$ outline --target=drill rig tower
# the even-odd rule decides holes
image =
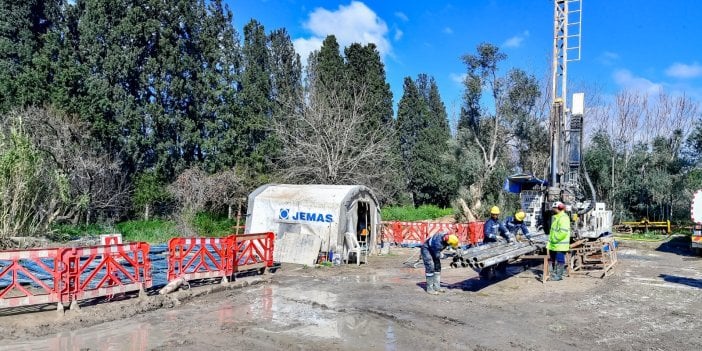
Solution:
[[[551,203],[558,201],[565,203],[572,220],[572,238],[597,238],[604,233],[611,232],[612,222],[611,211],[605,210],[604,203],[596,202],[595,191],[586,172],[582,157],[584,107],[584,93],[573,94],[571,109],[567,108],[568,104],[567,93],[567,62],[580,61],[581,51],[582,0],[554,0],[554,25],[551,93],[551,108],[549,125],[550,143],[550,162],[547,178],[548,184],[547,188],[525,190],[520,193],[522,208],[526,211],[531,227],[535,229],[541,226],[546,233],[550,227]]]
[[[573,221],[572,232],[574,238],[598,238],[604,233],[611,232],[612,220],[611,211],[605,210],[604,203],[597,203],[595,191],[586,172],[582,157],[584,107],[584,93],[573,94],[571,109],[567,109],[567,62],[580,60],[581,46],[582,0],[554,0],[554,28],[552,70],[552,105],[550,117],[550,137],[551,141],[548,186],[542,208],[547,231],[550,225],[550,203],[557,201],[565,203]],[[581,181],[581,174],[587,184],[587,190]]]

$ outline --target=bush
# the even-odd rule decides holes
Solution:
[[[199,235],[205,237],[222,237],[234,233],[233,227],[236,225],[236,220],[219,217],[208,213],[198,213],[195,218],[193,223]]]
[[[453,208],[442,208],[432,205],[423,205],[416,208],[409,206],[395,206],[383,208],[381,210],[381,216],[383,221],[414,221],[434,219],[448,216],[453,214]]]
[[[116,226],[118,231],[122,233],[123,241],[144,241],[154,243],[166,243],[170,238],[179,236],[172,221],[158,220],[134,220],[118,223]]]

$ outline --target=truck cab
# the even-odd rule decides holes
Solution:
[[[696,223],[692,226],[691,241],[691,248],[698,254],[702,253],[702,223]]]

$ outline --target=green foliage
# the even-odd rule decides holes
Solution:
[[[52,226],[52,230],[48,238],[54,241],[63,242],[85,236],[98,236],[102,234],[110,234],[118,232],[113,226],[98,224],[79,225],[59,224]]]
[[[0,237],[13,236],[32,236],[45,233],[48,227],[54,220],[51,216],[43,215],[47,210],[53,212],[56,208],[50,205],[58,206],[68,200],[66,181],[65,176],[50,163],[44,155],[22,130],[21,118],[13,115],[8,118],[15,120],[16,125],[12,127],[8,134],[0,133]]]
[[[134,185],[134,190],[133,201],[137,208],[140,209],[158,202],[167,200],[169,198],[169,194],[163,181],[155,172],[145,172],[136,178]]]
[[[435,80],[422,73],[415,82],[406,76],[404,84],[404,92],[399,104],[397,125],[403,166],[408,183],[408,187],[413,196],[414,205],[429,204],[436,204],[442,206],[447,206],[456,194],[457,184],[455,173],[452,169],[454,164],[448,159],[450,134],[445,106],[441,100]]]
[[[115,225],[117,229],[122,235],[124,241],[143,241],[155,243],[166,243],[170,238],[180,236],[176,229],[175,225],[172,221],[160,220],[132,220],[130,221],[122,222]]]
[[[208,213],[198,213],[195,217],[194,222],[194,226],[200,236],[207,237],[220,237],[229,235],[235,232],[234,226],[237,225],[236,219],[229,219]],[[239,233],[244,233],[241,229]]]
[[[443,208],[433,205],[422,205],[416,208],[413,206],[390,206],[381,208],[381,217],[383,221],[415,221],[433,219],[439,218],[451,215],[453,214],[453,208]]]

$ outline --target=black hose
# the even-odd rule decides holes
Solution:
[[[580,211],[578,211],[578,215],[582,215],[587,213],[591,211],[595,206],[596,202],[596,195],[594,187],[592,184],[585,165],[585,162],[581,162],[582,168],[582,170],[591,192],[591,201],[589,205],[587,207]]]

